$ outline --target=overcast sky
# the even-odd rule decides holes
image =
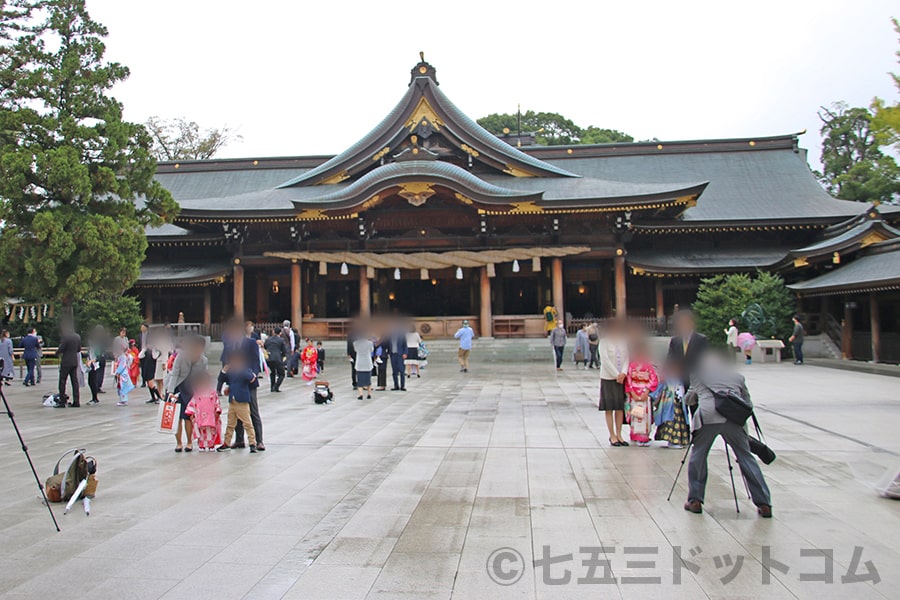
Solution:
[[[131,67],[131,78],[114,90],[131,120],[144,121],[148,116],[183,117],[211,126],[229,124],[245,138],[221,151],[220,157],[252,157],[338,153],[379,123],[404,92],[420,49],[435,67],[442,90],[473,119],[494,112],[514,112],[518,102],[525,109],[559,112],[579,124],[621,129],[639,139],[655,137],[666,140],[774,135],[809,130],[800,140],[815,161],[819,153],[817,107],[839,100],[866,106],[874,96],[897,98],[888,71],[900,71],[894,53],[899,47],[889,17],[900,16],[900,4],[885,0],[787,0],[740,3],[721,1],[582,1],[528,2],[391,0],[387,2],[311,1],[158,0],[138,3],[119,0],[87,0],[92,16],[110,28],[107,57]]]

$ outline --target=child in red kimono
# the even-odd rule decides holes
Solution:
[[[300,357],[302,364],[302,378],[307,381],[307,385],[311,385],[317,376],[318,370],[317,364],[318,362],[318,353],[311,339],[306,339],[307,344],[301,352]]]
[[[208,373],[204,372],[195,379],[193,396],[185,409],[185,415],[190,416],[193,423],[193,437],[197,441],[200,452],[214,451],[217,445],[221,444],[221,425],[220,416],[222,412],[217,392]]]
[[[659,383],[656,371],[649,360],[647,349],[644,344],[638,344],[630,351],[631,359],[625,381],[626,403],[625,414],[630,426],[630,438],[639,446],[650,446],[650,435],[653,418],[650,394],[657,389]]]
[[[126,353],[128,357],[128,374],[130,377],[133,385],[137,385],[140,374],[140,368],[139,352],[135,340],[131,339],[129,342],[129,347]]]

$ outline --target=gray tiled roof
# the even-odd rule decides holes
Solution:
[[[787,286],[799,293],[811,295],[845,291],[863,291],[888,287],[900,286],[900,241],[892,240],[871,247],[870,253],[813,279]]]
[[[141,267],[140,275],[136,285],[204,283],[231,272],[231,266],[226,260],[224,262],[205,262],[201,263],[193,262],[144,263]]]
[[[679,153],[611,154],[597,157],[544,159],[587,177],[642,183],[665,183],[673,181],[710,181],[709,185],[695,206],[685,212],[684,221],[744,221],[831,218],[844,218],[858,214],[865,209],[860,203],[834,199],[818,184],[801,154],[788,147],[781,149],[758,149],[742,151],[717,151],[712,143],[710,149]]]
[[[740,248],[697,248],[686,246],[676,249],[665,249],[629,250],[626,259],[629,265],[654,273],[665,273],[741,271],[751,271],[756,269],[769,267],[779,262],[789,252],[787,248],[770,248],[757,246]]]

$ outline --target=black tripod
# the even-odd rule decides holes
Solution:
[[[732,463],[728,444],[723,440],[725,447],[726,458],[730,476],[736,512],[740,514],[740,510],[736,493],[736,489],[733,472],[733,465]],[[680,466],[674,480],[666,501],[670,501],[687,458],[693,444],[690,442],[687,447],[681,461]],[[746,480],[744,478],[745,487],[748,493],[748,499],[750,496]]]
[[[57,532],[61,531],[60,530],[45,492],[44,487],[40,480],[28,451],[28,448],[23,439],[15,420],[14,415],[2,390],[2,384],[0,384],[0,394],[5,410],[3,412],[8,416],[25,455],[41,494],[50,514],[52,520]],[[3,359],[0,359],[0,370],[2,370],[4,363]]]

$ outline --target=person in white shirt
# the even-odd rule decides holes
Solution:
[[[610,322],[605,335],[600,341],[598,351],[600,362],[600,395],[599,410],[604,411],[608,428],[610,445],[615,447],[628,446],[628,442],[622,439],[621,431],[623,426],[626,397],[624,388],[624,384],[629,364],[628,349],[624,326],[621,322],[615,320]]]
[[[407,379],[414,375],[420,379],[420,374],[419,367],[420,363],[418,354],[419,344],[423,341],[413,322],[410,326],[409,332],[406,334],[407,354],[405,361],[406,373]]]

